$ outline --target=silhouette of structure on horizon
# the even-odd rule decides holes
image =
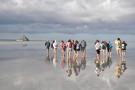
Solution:
[[[29,41],[28,36],[27,38],[24,34],[22,37],[16,40],[17,41]]]

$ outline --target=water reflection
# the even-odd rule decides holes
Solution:
[[[28,46],[27,42],[21,42],[21,46],[24,47]]]
[[[122,61],[121,65],[122,71],[122,72],[126,72],[125,71],[127,68],[126,61]]]
[[[86,52],[82,52],[84,53],[75,51],[72,53],[70,60],[71,62],[68,67],[68,65],[67,64],[67,68],[66,72],[69,77],[74,73],[75,76],[78,76],[81,72],[82,69],[83,71],[86,67]]]
[[[64,70],[65,64],[66,66],[65,56],[65,55],[61,57],[61,66]]]
[[[85,70],[87,62],[86,54],[86,50],[84,51],[77,51],[71,50],[66,52],[65,50],[63,54],[62,52],[60,55],[61,56],[60,59],[60,63],[59,61],[59,57],[57,56],[59,51],[56,49],[52,49],[50,55],[48,55],[45,57],[45,61],[49,63],[53,64],[53,66],[58,66],[58,63],[60,67],[61,67],[68,77],[69,77],[73,75],[78,76],[81,72],[81,70]],[[96,69],[95,67],[95,72],[97,76],[99,76],[108,68],[109,70],[112,64],[112,59],[110,54],[106,53],[105,54],[101,54],[101,58],[99,59],[96,58],[94,64],[95,62]],[[124,73],[127,68],[126,64],[126,60],[125,56],[120,58],[118,59],[120,60],[117,60],[121,62],[118,62],[115,68],[115,75],[117,78],[121,78],[119,77]]]
[[[80,66],[83,71],[86,67],[86,58],[82,58],[84,59],[81,59],[81,63]]]
[[[48,54],[45,58],[45,63],[51,63],[51,60],[49,55]]]
[[[95,59],[95,63],[94,61],[96,67],[95,72],[97,75],[98,77],[106,68],[110,68],[112,64],[112,57],[111,59],[110,55],[106,56],[108,57],[102,58],[102,60]]]
[[[119,64],[117,64],[115,68],[115,75],[117,78],[121,78],[120,77],[122,74],[121,65]]]
[[[23,43],[22,46],[25,47],[29,45],[27,43]]]
[[[120,61],[122,62],[118,62],[115,68],[115,76],[118,78],[120,78],[123,73],[124,73],[127,68],[126,61]]]
[[[81,66],[80,66],[83,71],[86,67],[86,62],[87,64],[86,59],[86,47],[85,49],[81,51],[82,56],[81,59]]]

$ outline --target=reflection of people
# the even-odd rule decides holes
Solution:
[[[96,69],[95,71],[97,75],[98,77],[102,71],[101,68],[100,63],[98,59],[96,59],[95,61]]]
[[[45,61],[45,62],[50,63],[51,61],[50,60],[50,56],[46,56]]]
[[[107,59],[107,65],[110,69],[111,64],[112,66],[112,61],[110,56],[108,56]]]
[[[125,72],[126,68],[127,70],[126,61],[122,61],[121,65],[122,71],[123,72]]]
[[[22,46],[25,47],[29,44],[22,42]]]
[[[118,63],[115,69],[115,76],[118,78],[120,78],[121,74],[122,74],[121,65],[119,64]]]
[[[84,58],[86,57],[82,58],[81,63],[80,65],[81,69],[85,69],[86,67],[86,58]]]
[[[78,41],[76,40],[73,44],[74,55],[73,56],[73,69],[75,73],[76,77],[79,73],[80,71],[80,65],[78,61],[78,56],[80,49],[80,45]]]
[[[47,41],[45,43],[46,48],[48,51],[47,56],[49,56],[49,53],[50,43],[51,42]]]
[[[100,61],[101,70],[104,71],[105,69],[105,68],[109,67],[109,69],[112,63],[111,57],[109,55],[107,58],[106,57],[104,61],[103,59],[101,63]]]
[[[56,64],[57,62],[57,51],[58,45],[56,39],[55,42],[53,44],[54,52],[54,56],[53,63]]]
[[[79,64],[78,66],[76,61],[74,61],[73,64],[73,69],[76,76],[79,74],[80,69]]]

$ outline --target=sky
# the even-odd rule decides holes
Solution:
[[[80,32],[84,32],[95,31],[95,30],[99,31],[112,32],[114,31],[119,32],[119,31],[126,32],[130,32],[134,31],[135,27],[134,25],[135,23],[135,0],[0,0],[0,33],[11,32],[20,32],[18,33],[27,32],[76,32],[77,30]]]

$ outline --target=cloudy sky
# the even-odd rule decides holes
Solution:
[[[116,30],[126,31],[127,30],[134,30],[135,28],[134,23],[135,25],[135,0],[0,0],[0,32],[43,32],[52,30],[59,31],[65,31],[72,30],[72,31],[76,30],[80,30],[80,31],[85,29],[86,31],[93,30],[100,30],[98,29],[111,31]]]

